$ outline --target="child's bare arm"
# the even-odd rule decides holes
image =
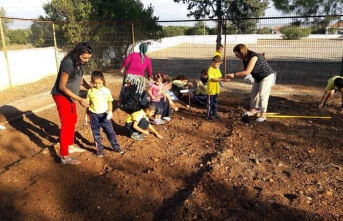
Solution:
[[[158,138],[163,138],[155,129],[150,123],[149,128]]]
[[[112,106],[112,101],[108,101],[108,112],[112,112],[112,108],[113,104]]]
[[[327,97],[329,96],[330,91],[325,91],[318,106],[319,109],[323,107],[324,102],[327,101]]]

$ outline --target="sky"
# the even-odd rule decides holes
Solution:
[[[51,0],[0,0],[0,7],[3,7],[6,12],[6,17],[17,18],[34,19],[41,15],[45,15],[44,11],[42,8],[43,4],[48,2]],[[187,5],[180,3],[176,3],[172,0],[140,0],[146,7],[151,3],[154,7],[154,15],[159,17],[160,20],[166,20],[170,19],[172,20],[183,19],[187,19]],[[271,8],[266,11],[266,16],[275,16],[281,14],[274,9],[275,8]]]

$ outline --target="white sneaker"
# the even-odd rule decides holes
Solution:
[[[68,147],[69,153],[81,153],[86,151],[86,150],[76,146],[70,146]]]
[[[163,120],[170,121],[172,119],[169,117],[163,117]]]
[[[72,165],[76,165],[81,163],[81,162],[73,158],[69,157],[65,159],[63,158],[61,158],[61,164],[65,165],[69,164]]]

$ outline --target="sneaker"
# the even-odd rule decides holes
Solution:
[[[120,149],[114,150],[114,151],[120,154],[124,154],[124,151],[123,150],[119,148]]]
[[[213,120],[212,116],[208,116],[207,118],[206,116],[206,120],[210,120],[209,121]]]
[[[217,119],[220,119],[220,116],[218,114],[214,114],[213,117]]]
[[[172,119],[169,117],[163,117],[163,120],[170,121]]]
[[[131,138],[135,139],[136,140],[144,140],[144,139],[141,134],[137,133],[138,132],[133,132],[131,136]]]
[[[63,158],[61,158],[61,164],[65,165],[69,164],[70,165],[76,165],[81,163],[81,162],[73,158],[69,157],[65,159]]]
[[[165,124],[165,122],[163,120],[159,119],[155,119],[153,122],[153,124],[158,125]]]
[[[81,153],[86,151],[86,150],[76,146],[73,145],[68,147],[69,153]]]
[[[104,156],[104,152],[105,151],[101,150],[97,152],[96,151],[96,156],[100,158],[103,158]]]

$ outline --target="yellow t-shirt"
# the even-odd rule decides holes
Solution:
[[[206,95],[207,93],[207,85],[205,85],[200,81],[202,80],[198,80],[197,83],[197,87],[195,93],[196,95],[201,94]]]
[[[222,76],[222,75],[219,69],[216,69],[211,66],[210,66],[208,70],[208,75],[207,90],[207,94],[210,95],[215,95],[220,93],[220,86],[219,82],[215,82],[210,79],[217,78],[221,78]]]
[[[108,110],[108,102],[112,102],[113,100],[113,98],[109,89],[105,87],[101,87],[100,89],[93,88],[89,89],[87,95],[86,99],[89,103],[89,111],[90,111],[97,114],[106,113]]]
[[[343,80],[343,77],[339,76],[335,76],[331,78],[328,80],[328,83],[325,89],[325,91],[329,91],[335,89],[334,80],[337,78],[342,78]]]
[[[135,112],[129,115],[130,116],[126,119],[126,123],[130,123],[135,121],[139,122],[142,118],[145,118],[148,122],[149,120],[149,119],[146,115],[144,111],[142,109],[140,110]]]
[[[220,56],[221,60],[222,58],[222,54],[221,53],[216,51],[214,55],[215,56]]]
[[[184,85],[182,81],[180,80],[175,80],[171,83],[174,84],[176,86],[180,88],[184,87]]]

